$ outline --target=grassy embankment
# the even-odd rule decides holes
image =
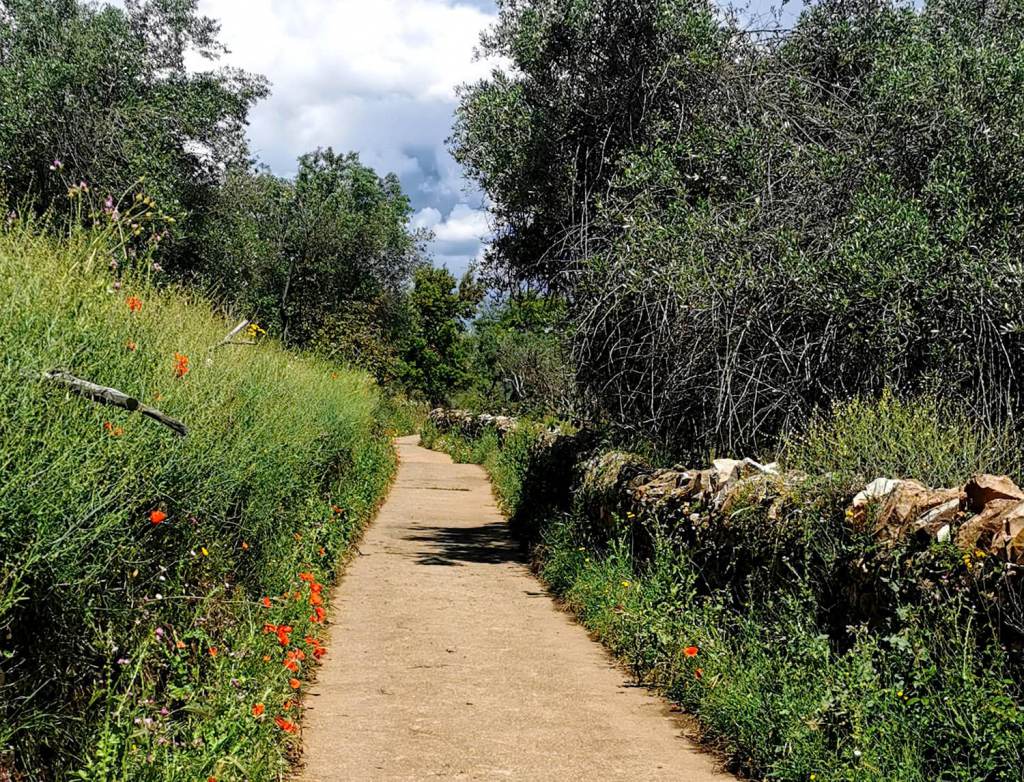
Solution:
[[[918,475],[935,484],[954,484],[977,469],[1014,469],[1001,438],[979,437],[969,419],[945,418],[936,407],[906,405],[887,397],[879,405],[856,402],[811,425],[806,436],[785,449],[789,465],[820,470],[794,486],[774,513],[755,493],[737,499],[726,514],[696,505],[688,517],[655,518],[625,513],[610,526],[597,524],[586,509],[602,501],[578,485],[570,497],[574,458],[563,449],[551,455],[535,446],[539,426],[526,421],[502,443],[492,431],[472,440],[426,427],[426,444],[488,467],[505,510],[531,542],[539,574],[587,626],[645,682],[656,686],[699,718],[707,736],[730,759],[732,767],[763,779],[901,782],[1020,780],[1024,763],[1024,716],[1019,651],[1007,650],[1008,625],[1021,625],[1020,584],[1006,583],[1002,562],[963,555],[951,545],[883,547],[867,532],[855,530],[844,512],[853,493],[878,474]]]
[[[111,235],[78,231],[57,241],[16,222],[0,230],[0,779],[189,780],[279,780],[297,746],[298,697],[323,647],[327,591],[345,552],[383,495],[394,467],[393,452],[378,420],[381,401],[369,377],[289,353],[257,334],[257,345],[216,347],[234,324],[214,314],[208,302],[184,291],[154,287],[149,275],[111,270]],[[187,439],[138,414],[89,402],[39,379],[39,373],[56,368],[122,390],[188,425]]]

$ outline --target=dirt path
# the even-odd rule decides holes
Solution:
[[[448,457],[418,447],[413,436],[398,441],[402,464],[393,492],[361,546],[335,598],[329,655],[306,699],[304,782],[453,779],[721,781],[713,761],[683,738],[664,701],[628,684],[627,677],[613,666],[604,650],[555,605],[528,571],[494,503],[486,474],[479,466],[453,465]]]

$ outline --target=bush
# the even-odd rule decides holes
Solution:
[[[834,406],[829,414],[816,414],[802,434],[790,437],[784,444],[782,459],[786,467],[813,473],[833,473],[854,482],[866,482],[878,477],[914,478],[932,486],[953,486],[962,483],[972,475],[985,472],[1009,475],[1018,479],[1024,475],[1019,446],[1008,430],[992,431],[986,423],[953,406],[925,397],[904,401],[887,391],[880,399],[857,398]]]
[[[16,223],[0,232],[0,633],[0,774],[29,779],[72,778],[154,780],[271,780],[285,771],[290,740],[273,718],[296,719],[284,702],[292,696],[278,636],[263,633],[264,623],[294,627],[288,649],[314,652],[299,639],[320,634],[310,581],[330,583],[343,552],[381,497],[393,466],[393,453],[374,425],[378,394],[368,376],[288,353],[274,343],[216,347],[233,324],[212,314],[206,301],[173,289],[159,289],[144,273],[109,270],[110,235],[78,231],[59,241]],[[55,368],[126,391],[189,426],[184,440],[148,418],[88,402],[40,380],[40,372]],[[261,719],[251,713],[256,703],[266,704]]]

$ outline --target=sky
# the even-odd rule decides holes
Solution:
[[[487,76],[492,66],[473,57],[481,32],[495,20],[494,0],[199,0],[200,12],[221,21],[221,39],[231,52],[220,62],[261,74],[271,79],[273,93],[251,112],[250,141],[254,154],[280,176],[293,176],[299,155],[329,145],[339,152],[355,151],[380,174],[397,173],[414,208],[413,227],[431,229],[436,237],[430,248],[434,262],[461,274],[481,253],[490,231],[484,197],[466,179],[446,148],[456,105],[456,86]],[[752,0],[755,9],[766,10],[781,0]],[[782,13],[792,17],[800,0],[792,0]]]

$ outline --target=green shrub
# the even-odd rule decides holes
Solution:
[[[1008,429],[994,431],[983,422],[952,405],[944,404],[933,398],[921,397],[906,401],[887,391],[878,399],[854,398],[812,418],[803,433],[791,437],[784,443],[782,459],[787,467],[816,474],[831,473],[862,483],[881,476],[916,479],[933,486],[957,486],[975,473],[992,472],[1020,478],[1023,474],[1020,447]]]
[[[295,592],[311,597],[300,571],[330,584],[339,560],[387,487],[394,454],[374,423],[379,396],[368,376],[288,353],[273,343],[216,347],[234,323],[213,315],[207,302],[173,289],[161,290],[139,272],[110,270],[110,235],[80,232],[58,241],[15,223],[0,232],[0,749],[0,777],[39,779],[70,778],[152,780],[271,780],[285,772],[291,736],[278,729],[274,717],[296,718],[282,704],[293,695],[277,635],[263,633],[264,622],[294,627],[291,649],[319,631],[310,602],[290,599]],[[92,403],[39,380],[41,372],[59,367],[91,381],[121,389],[187,424],[190,436],[181,438],[145,417]],[[257,720],[250,711],[261,702],[267,713]]]

